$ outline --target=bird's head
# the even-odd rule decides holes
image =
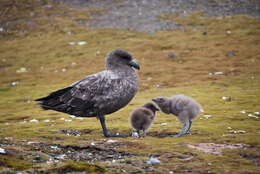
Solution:
[[[146,103],[142,106],[151,110],[155,113],[157,111],[159,111],[159,108],[154,104],[150,102]]]
[[[134,68],[139,70],[140,68],[140,67],[136,62],[132,56],[132,55],[127,52],[128,51],[122,50],[116,49],[118,50],[114,50],[109,53],[106,59],[106,68],[109,69],[113,69],[123,67],[127,67]]]
[[[152,100],[160,109],[162,111],[166,113],[170,112],[168,111],[169,109],[169,99],[166,97],[159,97],[157,98],[153,98]]]

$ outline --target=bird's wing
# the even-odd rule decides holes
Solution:
[[[113,82],[113,77],[112,80],[107,72],[103,71],[98,73],[88,76],[81,80],[73,84],[66,88],[61,89],[53,92],[47,96],[36,100],[41,107],[45,109],[49,109],[67,113],[77,116],[96,116],[96,111],[98,110],[97,105],[98,107],[98,102],[105,102],[112,95],[108,95],[109,91],[111,92],[111,90],[108,90]]]
[[[112,87],[113,83],[114,83],[112,78],[111,80],[111,75],[105,71],[98,73],[87,77],[71,85],[72,87],[70,90],[60,97],[60,100],[67,105],[67,110],[71,110],[70,113],[74,115],[82,116],[86,116],[88,115],[90,116],[98,114],[99,113],[97,113],[100,108],[101,103],[105,103],[113,97],[114,96],[109,94],[113,92]]]

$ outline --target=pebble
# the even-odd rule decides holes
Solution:
[[[76,118],[76,116],[72,115],[68,116],[72,118]]]
[[[243,130],[242,130],[230,130],[229,132],[236,134],[243,134],[247,132]]]
[[[31,121],[29,122],[33,123],[40,122],[36,119],[29,120]]]
[[[119,142],[117,140],[113,140],[109,139],[108,141],[107,139],[107,143],[114,143]]]
[[[208,74],[210,75],[224,75],[224,72],[212,72],[210,73]]]
[[[6,154],[6,153],[5,149],[1,148],[0,149],[0,154]]]
[[[229,30],[226,31],[227,34],[231,34],[231,31]]]
[[[72,46],[76,45],[76,42],[69,42],[68,44]]]
[[[71,122],[73,120],[67,119],[63,120],[66,122]]]
[[[132,136],[135,137],[139,137],[138,133],[136,132],[132,132]]]
[[[160,160],[156,159],[158,158],[151,157],[147,162],[146,160],[147,164],[156,165],[160,164]]]
[[[257,116],[252,114],[248,114],[248,117],[258,118],[256,119],[260,118]]]
[[[16,70],[17,73],[21,73],[28,72],[28,70],[24,67],[19,68],[21,69]]]
[[[174,59],[177,58],[176,54],[174,53],[170,53],[169,55],[168,53],[168,58]]]
[[[243,110],[239,112],[242,114],[246,114],[246,112],[247,111]]]
[[[161,123],[160,125],[162,126],[166,126],[168,124],[166,123]]]
[[[260,112],[254,112],[254,114],[259,115],[260,115]]]
[[[78,45],[82,46],[88,43],[85,41],[80,41],[79,40]]]
[[[14,81],[13,83],[12,81],[10,85],[13,86],[17,86],[19,82]]]
[[[223,96],[222,99],[226,101],[231,101],[232,100],[231,97],[225,96]]]
[[[5,31],[4,30],[1,26],[0,31],[1,32]]]
[[[230,51],[226,53],[227,58],[228,57],[235,56],[237,55],[232,51]]]
[[[203,117],[207,119],[213,116],[211,115],[203,115]]]

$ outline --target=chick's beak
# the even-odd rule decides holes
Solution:
[[[129,63],[130,66],[136,68],[134,69],[138,69],[139,71],[140,67],[139,64],[135,63],[137,62],[133,60],[132,59]]]

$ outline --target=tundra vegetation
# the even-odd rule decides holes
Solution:
[[[157,17],[163,20],[174,21],[185,28],[180,30],[160,31],[153,33],[145,33],[115,29],[87,29],[77,21],[91,20],[91,13],[106,13],[106,9],[80,10],[45,0],[40,1],[28,0],[16,0],[14,1],[1,1],[0,50],[0,167],[1,174],[11,171],[53,173],[85,172],[92,173],[228,173],[259,173],[260,162],[260,128],[259,124],[260,82],[260,19],[244,15],[209,18],[205,17],[202,12],[196,12],[183,17],[177,14],[162,14]],[[129,105],[117,112],[107,116],[107,123],[111,131],[128,134],[132,131],[128,121],[131,111],[158,96],[170,96],[180,93],[191,96],[201,104],[205,112],[199,115],[194,122],[192,129],[192,133],[178,138],[167,136],[178,133],[182,125],[173,117],[159,112],[145,139],[138,139],[134,137],[109,139],[101,136],[101,128],[96,118],[88,118],[78,119],[71,116],[53,111],[44,111],[35,105],[34,99],[45,95],[54,90],[65,87],[73,82],[86,76],[102,70],[104,65],[104,58],[107,52],[117,48],[127,50],[135,56],[142,68],[139,72],[140,80],[139,92]],[[153,165],[146,163],[151,155],[161,160],[159,165]],[[175,58],[169,58],[172,53],[176,54]]]

